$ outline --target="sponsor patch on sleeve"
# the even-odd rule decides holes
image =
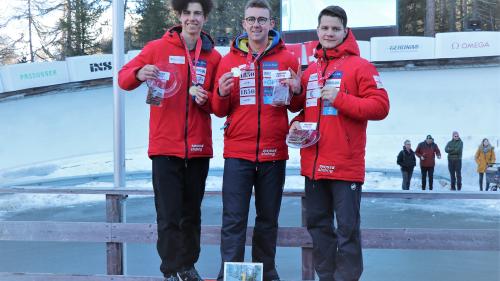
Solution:
[[[377,86],[377,89],[381,89],[384,88],[381,80],[379,75],[373,75],[374,80]]]

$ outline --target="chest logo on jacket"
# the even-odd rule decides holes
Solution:
[[[174,64],[185,64],[185,57],[183,56],[169,56],[169,63]]]
[[[341,81],[343,73],[342,71],[336,71],[326,80],[325,85],[326,86],[333,86],[337,88],[338,89],[340,89]]]

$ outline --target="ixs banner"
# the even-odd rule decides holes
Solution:
[[[103,78],[112,77],[112,59],[113,59],[111,54],[106,54],[104,55],[94,55],[84,56],[70,57],[66,58],[68,68],[69,76],[71,82],[80,81],[90,80]]]
[[[393,61],[410,60],[433,59],[435,58],[435,39],[432,37],[401,36],[391,36],[387,37],[371,37],[371,61]]]
[[[436,58],[478,57],[485,56],[500,56],[500,32],[488,31],[473,31],[471,32],[460,32],[440,33],[436,34]]]
[[[4,91],[12,91],[30,88],[33,88],[57,84],[61,84],[69,82],[69,78],[66,61],[58,62],[25,63],[21,64],[10,65],[2,67],[1,73],[4,84]]]

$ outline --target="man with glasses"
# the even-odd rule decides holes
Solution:
[[[292,96],[290,106],[276,106],[272,100],[273,90],[278,86],[273,76],[284,71],[299,69],[298,62],[286,48],[278,32],[273,30],[274,24],[269,3],[264,0],[251,0],[246,3],[242,25],[246,32],[237,37],[232,44],[230,52],[220,62],[216,76],[216,82],[211,103],[214,114],[220,117],[227,117],[224,129],[224,156],[225,160],[222,191],[223,211],[221,238],[221,254],[222,262],[218,280],[224,280],[224,262],[242,262],[244,258],[246,234],[249,207],[253,188],[255,193],[256,216],[252,242],[252,261],[263,263],[264,267],[263,277],[265,281],[280,280],[275,265],[275,261],[278,221],[285,178],[285,168],[288,152],[285,140],[288,129],[288,121],[287,108],[296,111],[301,107],[297,97]],[[293,80],[281,81],[288,85],[291,91],[300,93],[300,84]],[[294,77],[296,72],[290,71]],[[290,94],[287,88],[286,95]]]
[[[126,90],[133,90],[146,81],[157,81],[161,75],[167,81],[172,81],[179,86],[170,97],[161,99],[161,106],[150,106],[150,123],[148,156],[152,159],[152,180],[157,218],[158,232],[157,250],[161,260],[160,269],[167,281],[203,281],[194,266],[200,255],[201,207],[209,165],[209,159],[212,155],[211,123],[209,97],[212,90],[215,72],[221,56],[214,48],[214,42],[202,29],[213,5],[212,0],[172,0],[172,8],[176,11],[180,24],[169,29],[162,38],[147,43],[139,55],[129,62],[119,71],[119,86]],[[160,93],[167,90],[160,88]]]
[[[456,130],[452,134],[452,139],[447,144],[445,148],[445,152],[448,153],[448,167],[450,175],[451,185],[451,190],[456,190],[460,191],[462,186],[461,170],[462,164],[462,159],[463,143],[459,136],[459,134]]]

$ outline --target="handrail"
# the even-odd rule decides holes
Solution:
[[[100,222],[64,222],[42,221],[35,222],[21,221],[0,221],[0,241],[50,241],[101,242],[118,244],[135,242],[142,243],[153,243],[157,240],[156,224],[140,223]],[[363,248],[393,249],[469,250],[500,251],[500,229],[443,229],[421,228],[387,228],[385,229],[362,229]],[[286,189],[282,195],[286,197],[300,197],[302,206],[302,227],[279,227],[277,245],[281,247],[302,247],[302,280],[314,280],[314,268],[312,256],[312,242],[305,226],[305,195],[303,189]],[[0,194],[30,193],[39,194],[98,194],[105,195],[106,199],[122,199],[129,195],[153,196],[153,191],[149,188],[75,188],[70,186],[46,187],[34,186],[12,187],[0,187]],[[362,196],[366,198],[431,199],[479,199],[500,200],[500,193],[494,192],[481,192],[421,191],[409,191],[371,190],[364,191]],[[69,275],[14,273],[0,272],[0,280],[18,281],[31,280],[41,281],[50,280],[103,280],[118,280],[155,281],[159,278],[151,277],[104,275]],[[201,244],[218,245],[220,241],[220,226],[212,226],[202,225]],[[253,228],[248,227],[246,242],[250,244]],[[205,195],[221,195],[221,191],[206,191]],[[113,211],[113,207],[108,207],[107,212]],[[107,257],[114,261],[116,257]]]
[[[149,195],[153,197],[154,193],[150,187],[138,188],[76,188],[69,186],[45,186],[42,188],[39,186],[25,186],[21,187],[0,187],[0,194],[5,193],[9,194],[14,193],[52,194],[64,194],[115,195]],[[382,190],[369,190],[362,192],[362,197],[379,198],[421,199],[483,199],[500,200],[500,192],[496,192],[446,191],[404,191]],[[303,189],[285,189],[283,193],[284,197],[301,197],[305,196]],[[221,195],[221,191],[207,190],[204,195]]]

